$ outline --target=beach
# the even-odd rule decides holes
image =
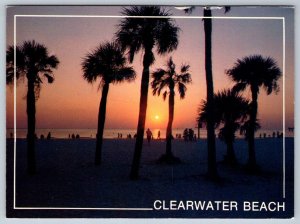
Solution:
[[[242,166],[247,162],[248,148],[245,140],[239,139],[234,144],[236,155],[240,166],[236,168],[230,168],[222,162],[226,151],[226,145],[219,140],[216,141],[218,170],[221,178],[219,182],[214,182],[206,178],[207,160],[207,147],[205,139],[194,142],[186,142],[182,140],[172,140],[173,154],[180,158],[182,163],[174,165],[158,164],[157,160],[165,151],[165,140],[152,140],[149,145],[145,140],[143,147],[140,170],[140,179],[136,181],[129,181],[129,175],[135,141],[134,139],[104,139],[101,166],[94,166],[95,139],[64,139],[36,140],[37,175],[29,176],[26,171],[26,139],[17,139],[16,146],[16,207],[43,208],[95,208],[94,212],[83,209],[75,210],[71,209],[58,212],[52,209],[40,213],[35,209],[28,212],[25,216],[58,217],[66,217],[70,215],[74,217],[192,217],[265,217],[291,217],[293,202],[293,158],[294,138],[285,138],[285,166],[283,162],[283,139],[277,138],[255,139],[257,161],[261,169],[261,173],[256,175],[248,174]],[[241,203],[246,200],[257,201],[285,201],[287,213],[265,212],[253,212],[237,211],[229,213],[225,211],[197,211],[193,210],[172,212],[173,211],[157,211],[152,209],[156,200],[166,201],[175,200],[185,201],[190,200],[233,200]],[[13,197],[14,172],[13,153],[13,139],[7,139],[8,198]],[[118,208],[135,208],[130,211],[118,210]],[[149,209],[151,211],[138,211],[139,207]],[[21,211],[16,211],[17,216],[24,216]],[[283,177],[283,165],[285,170],[285,181]],[[283,200],[283,190],[286,194]]]

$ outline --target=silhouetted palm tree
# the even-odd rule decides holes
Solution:
[[[101,156],[103,137],[103,133],[105,121],[106,111],[107,98],[110,84],[120,83],[126,81],[130,82],[135,79],[136,75],[132,67],[126,66],[126,59],[121,48],[120,48],[118,44],[107,42],[99,45],[93,52],[87,54],[83,60],[82,64],[83,76],[89,83],[94,83],[99,77],[100,81],[100,86],[102,89],[102,94],[100,103],[99,107],[98,120],[96,143],[95,164],[100,166],[101,162]]]
[[[27,138],[27,154],[28,172],[33,175],[36,171],[35,148],[35,129],[36,119],[35,121],[36,108],[35,101],[39,98],[39,94],[43,78],[47,79],[48,83],[53,83],[54,79],[53,74],[53,69],[56,69],[59,62],[56,56],[52,55],[49,55],[48,49],[43,44],[39,44],[33,40],[31,41],[26,41],[21,45],[16,47],[16,65],[14,63],[14,46],[9,46],[6,53],[6,71],[7,69],[6,80],[7,84],[13,83],[14,79],[14,66],[16,66],[16,74],[15,75],[16,79],[27,77],[27,123],[28,127]]]
[[[249,141],[247,140],[249,140],[250,132],[249,133],[250,127],[249,129],[250,125],[250,121],[249,119],[243,123],[240,128],[240,134],[245,136],[245,140]],[[254,131],[256,132],[257,130],[261,128],[258,118],[255,123]]]
[[[166,138],[166,154],[161,157],[161,160],[171,163],[178,161],[178,159],[173,156],[171,147],[172,133],[172,126],[174,115],[174,107],[175,89],[176,87],[182,100],[185,96],[186,91],[187,89],[185,85],[191,83],[191,76],[189,72],[189,65],[182,65],[180,70],[180,74],[177,74],[175,70],[175,65],[171,56],[166,65],[167,69],[166,70],[162,69],[158,69],[154,72],[152,74],[153,81],[151,83],[153,90],[153,95],[160,95],[161,91],[165,90],[163,94],[164,101],[169,94],[169,118],[167,127]]]
[[[127,17],[121,20],[116,33],[116,38],[123,48],[128,50],[129,61],[132,62],[135,54],[142,50],[143,50],[143,69],[141,82],[139,114],[137,130],[137,136],[135,146],[134,156],[131,169],[130,176],[131,180],[138,179],[139,173],[139,167],[142,149],[146,116],[148,93],[150,67],[154,62],[155,58],[154,57],[153,50],[154,47],[159,55],[170,52],[176,49],[178,44],[178,35],[179,29],[175,24],[173,19],[167,18],[154,18],[153,16],[159,16],[166,17],[171,15],[169,13],[157,6],[136,6],[128,8],[124,8],[122,14],[126,16],[152,16],[151,18],[137,18]]]
[[[203,7],[203,15],[205,18],[203,19],[204,23],[205,43],[205,67],[206,73],[207,95],[207,108],[208,112],[207,123],[207,136],[208,158],[208,176],[213,179],[218,179],[218,174],[216,166],[216,158],[215,135],[215,131],[214,126],[215,120],[213,111],[214,105],[214,90],[213,85],[212,62],[212,52],[211,54],[212,46],[212,14],[211,7]],[[186,13],[190,13],[196,8],[193,6],[184,10]],[[223,8],[226,14],[230,9],[230,7],[226,6]]]
[[[279,87],[277,82],[281,75],[281,71],[277,64],[275,60],[269,57],[264,57],[260,55],[251,55],[242,59],[238,59],[233,68],[226,71],[226,72],[236,84],[234,87],[235,91],[240,91],[244,90],[249,85],[251,92],[252,96],[252,100],[250,106],[250,115],[248,128],[247,132],[249,151],[249,156],[248,165],[250,170],[255,171],[257,167],[256,161],[254,140],[255,128],[255,124],[257,120],[258,100],[258,96],[260,87],[263,87],[268,95],[275,91],[276,94],[279,90]]]
[[[214,95],[214,103],[215,109],[214,108],[215,121],[216,128],[223,124],[223,126],[220,130],[219,135],[220,139],[226,143],[227,149],[226,162],[233,166],[237,164],[236,158],[234,150],[233,145],[235,138],[235,133],[241,126],[245,120],[248,116],[249,112],[249,102],[236,92],[229,90],[224,90]],[[207,102],[203,101],[199,109],[199,114],[198,121],[205,123],[207,122],[208,111],[207,110]]]

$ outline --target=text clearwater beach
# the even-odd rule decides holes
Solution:
[[[285,211],[285,202],[278,202],[272,201],[268,202],[250,201],[246,201],[239,203],[236,201],[197,201],[189,200],[185,201],[171,200],[170,201],[164,200],[156,200],[153,204],[154,210],[189,210],[212,211],[236,211],[243,210],[241,211],[264,212],[274,212]]]

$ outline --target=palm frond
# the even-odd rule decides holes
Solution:
[[[175,72],[176,65],[174,63],[172,57],[170,57],[167,61],[166,66],[168,69],[169,73],[174,74]]]
[[[99,77],[100,81],[100,87],[102,87],[104,83],[119,83],[125,81],[129,82],[135,79],[136,74],[132,67],[127,65],[126,60],[123,49],[115,42],[104,42],[97,47],[92,51],[86,54],[86,55],[83,59],[82,64],[83,78],[90,83],[95,82]]]
[[[195,10],[195,6],[191,6],[185,9],[184,10],[185,13],[190,14]]]
[[[152,77],[153,81],[160,81],[158,80],[162,79],[162,77],[166,75],[168,72],[163,69],[158,69],[152,73]]]
[[[250,105],[248,100],[245,99],[238,93],[229,89],[225,89],[216,93],[214,96],[214,108],[215,128],[223,124],[223,126],[220,130],[219,136],[221,136],[226,141],[233,141],[235,136],[235,132],[239,129],[241,125],[249,116],[249,109]],[[208,110],[206,101],[202,101],[198,110],[198,114],[197,121],[204,123],[206,123],[207,116]]]
[[[54,81],[54,77],[49,74],[45,73],[44,75],[47,79],[48,83],[53,83]]]
[[[198,108],[198,115],[196,119],[198,123],[201,123],[206,125],[208,116],[207,109],[207,102],[206,100],[202,100]]]
[[[167,100],[166,99],[168,92],[166,90],[163,94],[163,100]]]
[[[178,34],[180,30],[180,28],[176,26],[173,20],[169,19],[164,19],[162,24],[159,27],[159,29],[156,34],[157,34],[155,38],[156,38],[157,44],[157,50],[158,54],[163,54],[172,52],[172,51],[177,49],[178,45]]]
[[[14,48],[13,46],[9,46],[7,49],[6,54],[6,84],[12,84],[14,80]],[[20,47],[16,46],[16,65],[17,63],[16,72],[16,79],[18,80],[20,76],[24,76],[26,71],[24,65],[24,57],[20,49]]]
[[[136,74],[133,68],[134,67],[123,67],[121,68],[112,73],[113,78],[111,82],[114,83],[120,83],[125,81],[130,82],[134,81],[136,77]]]
[[[99,59],[97,58],[97,54],[95,51],[89,53],[83,58],[82,67],[83,75],[84,79],[88,81],[89,83],[93,83],[99,77],[97,76],[101,76],[100,70],[98,66],[99,66]]]
[[[240,129],[240,134],[245,136],[246,141],[249,137],[250,133],[249,129],[250,130],[252,124],[251,124],[250,120],[245,121],[241,126]],[[261,126],[258,119],[256,119],[254,127],[254,131],[256,131],[261,128]]]
[[[172,57],[170,57],[167,61],[166,66],[165,64],[166,69],[161,68],[152,73],[152,79],[151,86],[153,91],[153,95],[160,95],[160,93],[164,88],[168,88],[170,90],[168,91],[173,91],[176,86],[180,96],[180,99],[184,99],[187,88],[185,84],[187,84],[191,83],[191,74],[187,73],[190,67],[189,65],[185,65],[180,69],[186,72],[182,74],[177,74],[175,70],[176,70],[176,66],[173,61]]]
[[[241,82],[239,83],[237,83],[233,86],[232,91],[238,93],[245,90],[247,86],[247,83]]]
[[[224,8],[224,12],[225,14],[228,13],[231,9],[231,7],[229,6],[225,6]]]
[[[190,73],[185,73],[177,75],[177,78],[178,82],[181,82],[185,84],[188,84],[192,82],[191,75]]]
[[[187,88],[183,83],[179,82],[177,86],[178,86],[178,90],[180,97],[180,99],[182,99],[186,96],[185,95]]]
[[[239,58],[232,68],[226,71],[227,75],[229,75],[234,82],[247,84],[253,88],[257,89],[257,93],[260,87],[262,87],[266,90],[267,94],[271,94],[273,91],[278,92],[279,90],[277,82],[281,75],[281,71],[276,62],[273,58],[269,57],[264,58],[263,56],[259,55],[251,55],[240,59]]]
[[[152,79],[151,86],[153,90],[153,95],[160,95],[161,90],[166,87],[167,82],[163,81],[165,78],[164,76],[168,73],[163,69],[158,69],[152,73]]]
[[[46,46],[42,44],[38,43],[34,40],[30,40],[32,41],[27,41],[23,42],[21,46],[16,46],[16,78],[19,79],[19,77],[25,76],[25,75],[36,83],[42,83],[42,78],[38,75],[41,75],[47,78],[49,83],[52,83],[55,79],[46,77],[49,76],[53,73],[53,69],[57,69],[59,62],[58,58],[54,55],[50,55]],[[12,83],[14,76],[14,46],[9,46],[6,53],[7,55],[6,59],[7,59],[6,67],[7,69],[7,84]]]
[[[185,64],[181,66],[181,71],[180,69],[181,73],[187,73],[189,70],[190,69],[190,65],[186,64]]]
[[[146,49],[151,52],[155,45],[158,53],[158,54],[162,54],[170,52],[177,48],[178,42],[178,36],[179,28],[175,25],[175,21],[170,18],[138,18],[126,17],[122,19],[117,27],[117,32],[115,33],[116,41],[121,45],[122,49],[127,50],[130,62],[132,62],[134,58],[134,55],[142,49]],[[157,6],[133,6],[128,8],[123,8],[121,14],[127,16],[161,16],[166,17],[172,15],[162,8]],[[151,63],[150,64],[154,63],[154,55],[152,55],[153,58],[149,59]]]

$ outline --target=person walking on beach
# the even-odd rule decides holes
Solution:
[[[185,129],[184,130],[183,135],[184,141],[188,141],[188,138],[189,132],[187,128]]]
[[[157,139],[160,139],[160,131],[159,129]]]
[[[149,145],[152,138],[153,135],[152,134],[151,130],[148,128],[146,132],[146,133],[147,138]]]
[[[47,136],[47,140],[50,140],[51,138],[51,132],[49,132]]]

